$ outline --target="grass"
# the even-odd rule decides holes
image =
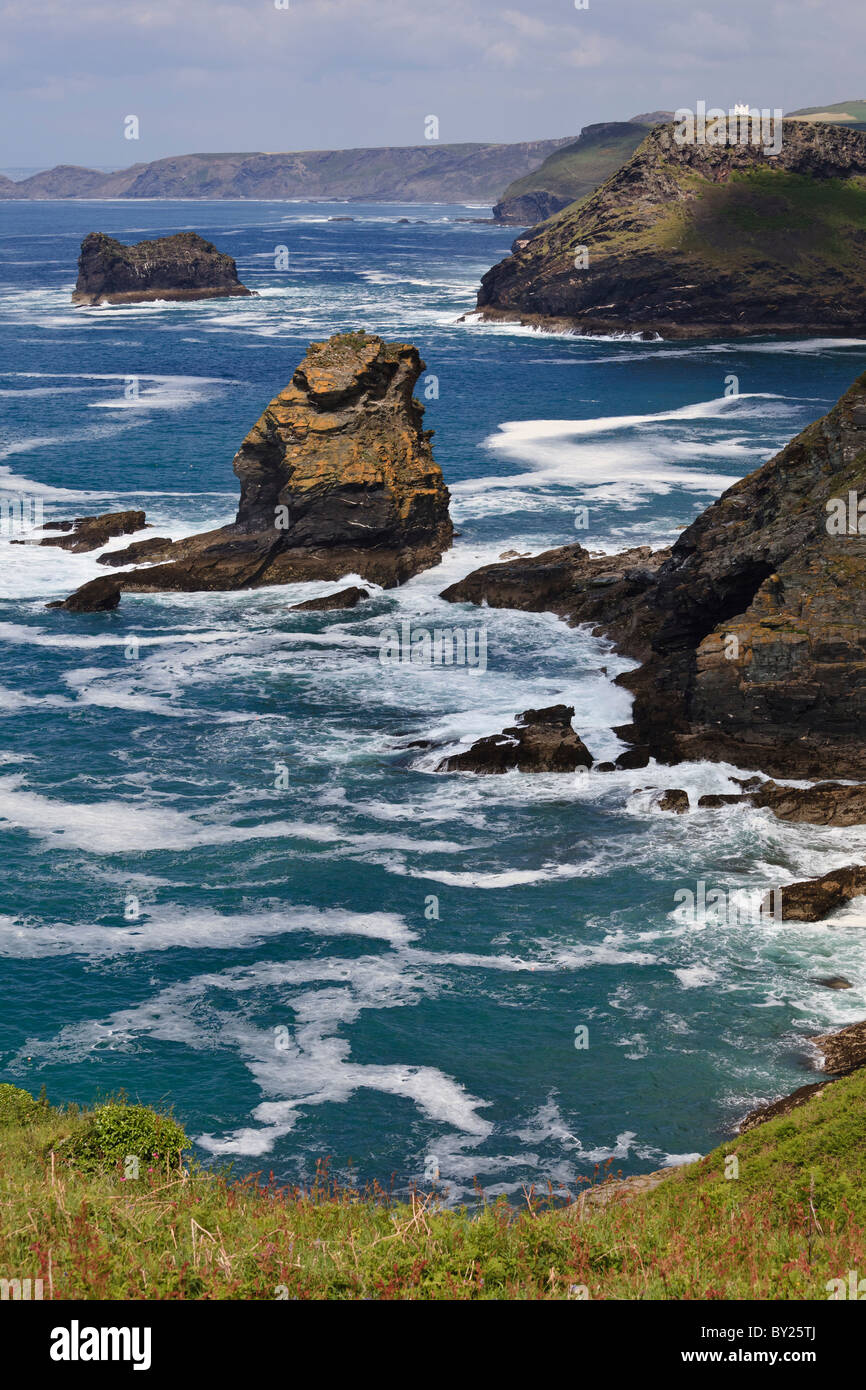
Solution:
[[[75,1154],[91,1153],[95,1111],[55,1108],[0,1087],[0,1278],[42,1278],[46,1298],[123,1299],[549,1300],[554,1299],[827,1299],[826,1281],[866,1269],[866,1069],[836,1082],[790,1115],[759,1126],[668,1177],[650,1193],[623,1199],[555,1204],[551,1195],[527,1189],[519,1206],[483,1200],[474,1211],[444,1209],[433,1192],[397,1202],[379,1187],[361,1194],[330,1179],[324,1164],[311,1188],[286,1187],[256,1176],[240,1181],[187,1164],[155,1160],[131,1181],[120,1158],[84,1171]],[[156,1123],[163,1134],[174,1121],[139,1106],[125,1107],[131,1134]],[[112,1102],[112,1143],[123,1143],[122,1100]],[[596,1190],[610,1175],[597,1170],[590,1180]],[[730,1156],[736,1155],[740,1176],[729,1180]]]
[[[649,132],[646,127],[619,122],[619,129],[614,132],[583,134],[579,140],[555,151],[535,170],[511,183],[501,196],[502,201],[540,190],[577,200],[581,199],[598,187],[628,160]]]

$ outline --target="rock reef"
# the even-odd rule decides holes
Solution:
[[[127,246],[103,233],[94,232],[87,235],[82,243],[78,266],[78,280],[71,301],[79,305],[127,304],[158,300],[182,301],[231,296],[248,296],[251,292],[239,280],[234,259],[197,234],[185,232]]]
[[[46,529],[60,531],[66,534],[29,539],[12,544],[33,544],[64,549],[72,553],[85,553],[100,548],[113,538],[133,533],[146,527],[146,516],[144,511],[128,510],[123,512],[105,514],[51,522]],[[137,543],[143,547],[153,543],[145,541]]]
[[[411,394],[424,365],[416,348],[357,331],[312,344],[288,386],[273,399],[242,443],[232,465],[242,487],[236,522],[217,530],[157,546],[143,541],[109,557],[111,565],[149,559],[151,565],[86,583],[64,606],[85,609],[91,592],[104,608],[107,584],[129,592],[233,590],[314,580],[335,580],[351,573],[388,588],[437,563],[452,541],[449,494],[430,448],[432,432],[423,430],[423,407]]]

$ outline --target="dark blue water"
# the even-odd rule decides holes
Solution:
[[[0,1078],[82,1102],[121,1088],[147,1102],[171,1101],[206,1159],[217,1156],[300,1180],[327,1154],[336,1171],[403,1185],[437,1172],[453,1197],[548,1179],[566,1185],[608,1155],[627,1173],[707,1150],[750,1104],[801,1084],[805,1035],[863,1016],[866,958],[855,907],[832,927],[687,917],[674,895],[703,881],[730,894],[849,863],[863,832],[786,826],[757,811],[662,815],[652,807],[655,789],[730,790],[731,766],[703,764],[609,775],[479,778],[434,773],[443,752],[504,726],[520,709],[566,700],[592,753],[612,757],[630,702],[611,679],[629,665],[605,644],[548,616],[447,606],[437,596],[447,583],[501,554],[581,541],[594,550],[667,543],[717,494],[823,412],[862,370],[865,342],[680,344],[585,340],[463,321],[481,273],[507,251],[512,232],[462,220],[485,214],[467,207],[78,202],[0,205],[0,498],[41,500],[47,519],[142,505],[157,534],[179,536],[232,519],[238,491],[229,464],[244,434],[290,375],[310,340],[353,327],[416,343],[428,365],[419,386],[461,535],[443,565],[349,613],[292,614],[290,604],[336,587],[324,584],[224,595],[127,596],[113,615],[47,614],[43,604],[101,572],[95,557],[0,542],[0,835],[2,839]],[[96,228],[130,241],[190,228],[232,253],[257,299],[86,310],[69,304],[80,239]],[[382,665],[381,634],[401,622],[484,628],[485,669]],[[856,987],[839,995],[813,983],[842,972]],[[588,507],[588,529],[574,530],[579,506]],[[435,739],[437,750],[406,749],[416,739]]]

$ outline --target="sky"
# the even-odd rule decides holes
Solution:
[[[788,110],[866,97],[864,0],[722,0],[714,5],[672,0],[589,0],[579,10],[574,0],[204,0],[0,0],[0,167],[75,164],[115,167],[191,152],[300,150],[425,143],[425,118],[438,117],[440,141],[515,141],[576,135],[585,124],[705,102],[727,108],[737,102]],[[129,115],[138,116],[138,140],[126,139]]]

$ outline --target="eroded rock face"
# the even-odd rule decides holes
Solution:
[[[833,1033],[815,1036],[811,1040],[819,1047],[823,1054],[827,1070],[837,1074],[845,1074],[866,1065],[866,1021],[861,1021],[847,1026]]]
[[[335,580],[352,573],[388,588],[437,563],[452,541],[448,492],[430,446],[431,432],[423,430],[423,406],[412,397],[413,388],[424,365],[415,347],[353,332],[312,344],[289,385],[274,398],[243,442],[232,464],[241,484],[240,508],[233,525],[142,551],[131,546],[126,556],[155,563],[115,577],[120,590],[141,592],[230,590],[313,580]],[[78,593],[79,603],[87,603],[87,584]]]
[[[641,551],[596,560],[574,545],[528,560],[485,567],[445,591],[443,598],[557,612],[574,622],[589,622],[644,665],[618,679],[635,696],[632,724],[616,731],[666,763],[704,758],[762,770],[777,777],[866,777],[866,535],[857,532],[857,498],[866,498],[866,375],[862,376],[827,415],[809,426],[772,460],[731,487],[683,532],[669,553],[640,559]],[[806,799],[765,788],[755,801],[790,819]],[[827,816],[854,815],[862,792],[825,792],[835,808]],[[854,530],[846,531],[854,494]],[[834,529],[843,508],[842,532]]]
[[[593,556],[577,543],[530,557],[484,566],[445,589],[440,596],[451,602],[465,602],[537,612],[551,610],[575,624],[587,622],[608,633],[615,627],[617,636],[632,655],[649,655],[655,620],[635,601],[656,583],[656,576],[670,551],[652,552],[650,547],[638,547],[613,556]]]
[[[811,922],[822,920],[856,897],[866,894],[866,866],[850,866],[826,874],[817,879],[798,882],[784,886],[781,890],[782,920],[788,920]]]
[[[737,794],[708,794],[700,797],[698,804],[700,808],[713,808],[745,802],[757,807],[770,809],[778,818],[793,823],[842,826],[856,825],[866,823],[866,784],[819,783],[811,787],[783,787],[772,781],[766,781],[755,791]]]
[[[772,157],[759,145],[678,144],[674,124],[654,128],[630,159],[589,196],[565,208],[483,277],[477,307],[486,316],[599,334],[620,331],[675,337],[806,331],[810,333],[860,332],[866,315],[866,269],[861,251],[866,225],[862,181],[866,171],[866,132],[829,125],[785,120],[780,151]]]
[[[197,234],[189,231],[127,246],[103,233],[94,232],[87,235],[81,245],[77,285],[72,297],[73,303],[86,305],[131,303],[155,300],[189,300],[231,296],[246,296],[251,293],[239,280],[234,259]]]
[[[575,708],[557,705],[540,710],[528,710],[519,716],[517,725],[506,729],[500,734],[483,738],[475,742],[470,749],[446,758],[439,765],[436,771],[464,771],[487,774],[503,773],[514,769],[523,773],[554,772],[571,772],[592,766],[593,757],[571,726]]]

